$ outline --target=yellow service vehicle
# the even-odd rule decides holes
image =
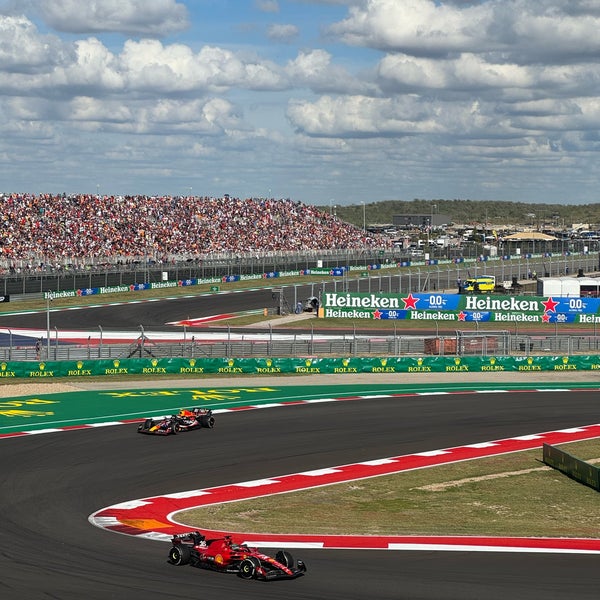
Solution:
[[[495,276],[480,276],[478,277],[470,278],[464,281],[463,288],[463,293],[491,293],[494,291],[496,284]]]

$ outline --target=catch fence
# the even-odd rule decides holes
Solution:
[[[386,333],[362,335],[358,332],[336,335],[313,328],[311,332],[279,336],[271,332],[242,339],[239,334],[229,332],[211,340],[191,338],[175,342],[153,341],[151,332],[136,338],[134,333],[130,343],[104,343],[91,339],[85,344],[62,343],[59,336],[41,345],[17,343],[10,339],[8,344],[0,348],[0,361],[57,361],[136,358],[197,358],[320,357],[400,357],[433,355],[442,356],[516,356],[600,354],[600,337],[593,335],[522,335],[507,331],[473,332],[457,331],[453,333],[432,336],[398,335]]]

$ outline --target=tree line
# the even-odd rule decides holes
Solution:
[[[428,200],[422,199],[415,199],[411,201],[389,200],[348,205],[330,205],[318,207],[324,212],[334,211],[339,218],[360,228],[374,224],[393,224],[393,216],[401,214],[441,214],[448,215],[451,221],[458,224],[495,226],[508,225],[530,226],[536,229],[552,228],[570,229],[575,222],[589,225],[591,229],[596,229],[600,220],[600,203],[578,204],[553,204],[487,200],[437,199]]]

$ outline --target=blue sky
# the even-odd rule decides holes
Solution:
[[[262,197],[290,198],[311,204],[355,204],[394,199],[470,199],[584,204],[598,201],[600,155],[600,0],[486,0],[155,0],[0,0],[0,192],[133,194]]]

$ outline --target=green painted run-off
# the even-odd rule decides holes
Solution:
[[[462,384],[458,383],[442,384],[392,384],[316,386],[278,386],[275,379],[274,384],[268,387],[187,387],[183,388],[161,387],[143,388],[135,390],[110,390],[63,393],[0,399],[0,435],[24,431],[34,431],[55,428],[74,427],[89,424],[138,420],[148,416],[175,414],[180,408],[198,406],[215,409],[232,409],[254,405],[302,402],[315,400],[362,396],[399,395],[400,402],[403,395],[446,393],[463,391],[528,390],[575,389],[598,388],[598,383],[581,383],[564,385],[531,383],[504,384],[492,383]]]

